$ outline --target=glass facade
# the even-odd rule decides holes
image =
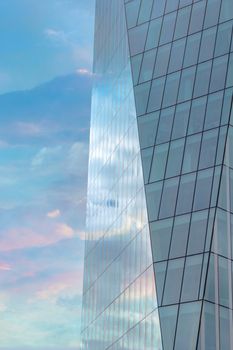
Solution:
[[[151,249],[149,229],[146,207],[140,151],[134,98],[130,64],[127,32],[125,16],[124,1],[118,0],[96,0],[96,11],[94,65],[94,80],[91,123],[89,168],[88,191],[87,224],[84,279],[82,333],[82,350],[101,350],[105,349],[118,350],[162,349]]]
[[[96,0],[94,71],[88,189],[87,230],[85,258],[83,304],[82,349],[87,350],[148,350],[233,350],[233,116],[232,107],[233,85],[233,0]]]
[[[231,226],[233,210],[233,192],[232,153],[233,148],[232,113],[233,75],[233,44],[232,40],[233,8],[233,0],[133,0],[125,2],[136,110],[138,126],[153,259],[162,338],[163,350],[233,350],[233,287],[232,283],[233,273],[233,226]]]

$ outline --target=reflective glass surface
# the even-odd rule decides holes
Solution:
[[[94,80],[92,104],[87,209],[87,226],[85,256],[82,329],[82,350],[162,349],[153,267],[149,229],[147,216],[139,142],[139,137],[146,147],[154,142],[156,127],[149,135],[145,135],[146,128],[156,120],[156,115],[152,114],[143,120],[138,133],[130,63],[124,4],[124,0],[96,0],[96,11],[94,65]],[[150,13],[147,6],[152,6],[153,1],[134,1],[125,5],[129,24],[133,28],[130,38],[131,48],[135,54],[142,49],[147,25],[143,23]],[[152,77],[145,72],[150,72],[152,63],[149,54],[143,57],[144,74],[136,75],[133,80],[145,81]],[[138,113],[144,113],[144,102],[148,97],[145,86],[137,91],[140,101],[136,106]],[[145,168],[152,155],[150,150],[144,153],[143,160]],[[134,28],[135,14],[139,14],[140,27]],[[137,59],[134,66],[138,65]]]
[[[233,350],[233,330],[233,275],[232,271],[233,251],[233,122],[232,103],[233,81],[233,0],[155,0],[149,10],[143,23],[135,15],[133,28],[128,25],[129,39],[134,31],[148,28],[142,48],[138,42],[130,51],[133,77],[134,73],[135,48],[138,56],[148,57],[148,64],[140,64],[139,74],[147,80],[134,82],[135,102],[137,107],[138,127],[140,132],[142,123],[144,136],[148,135],[148,141],[139,139],[142,152],[142,160],[147,153],[146,162],[142,162],[150,228],[156,285],[163,346],[163,350]],[[146,122],[151,114],[156,115],[156,122]],[[137,2],[134,0],[128,0],[126,5]],[[145,92],[138,97],[140,89]],[[153,133],[153,139],[149,136]]]

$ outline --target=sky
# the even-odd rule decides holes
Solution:
[[[79,349],[80,341],[80,332],[86,197],[88,150],[92,75],[91,77],[94,10],[94,0],[9,0],[0,2],[0,190],[0,350],[32,350],[56,350]]]

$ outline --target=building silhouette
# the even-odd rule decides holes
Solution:
[[[96,9],[94,60],[94,81],[92,103],[85,259],[82,328],[82,350],[229,350],[233,349],[233,173],[233,116],[232,107],[233,85],[233,44],[232,37],[233,15],[233,0],[96,0]]]

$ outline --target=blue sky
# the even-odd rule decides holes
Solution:
[[[36,0],[9,0],[5,1],[0,1],[0,40],[1,44],[0,51],[0,92],[29,88],[58,75],[63,75],[81,68],[91,69],[92,53],[91,55],[92,44],[94,0],[44,0],[40,1]]]
[[[85,216],[89,126],[91,93],[91,73],[94,4],[94,0],[8,0],[0,2],[0,123],[0,222],[0,350],[15,349],[61,350],[79,348],[80,338],[80,329]]]

